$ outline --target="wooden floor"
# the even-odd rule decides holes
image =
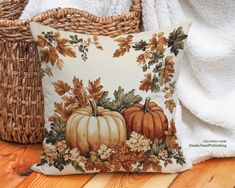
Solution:
[[[129,188],[131,187],[136,188],[140,187],[149,188],[163,188],[167,187],[174,188],[182,188],[186,187],[195,188],[235,188],[235,158],[221,159],[213,159],[194,166],[192,170],[177,174],[151,174],[121,173],[88,175],[56,176],[48,177],[34,172],[30,173],[30,166],[39,160],[41,145],[21,145],[0,141],[0,167],[1,171],[0,176],[0,185],[4,188],[15,188],[13,187],[22,188],[77,188],[81,187],[90,188]]]

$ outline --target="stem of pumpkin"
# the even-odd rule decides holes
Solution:
[[[92,109],[92,115],[96,117],[98,114],[98,108],[96,102],[92,99],[88,101],[90,102],[89,103]]]
[[[145,113],[149,111],[149,104],[151,100],[150,96],[149,98],[148,96],[145,101],[144,107],[144,111]]]

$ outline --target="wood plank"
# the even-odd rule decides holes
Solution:
[[[14,187],[24,179],[26,175],[27,175],[31,172],[30,167],[34,163],[38,162],[41,149],[41,145],[37,144],[38,145],[23,145],[5,142],[4,142],[0,140],[0,167],[1,171],[0,175],[1,185],[4,185],[4,188],[10,188]]]
[[[197,188],[235,188],[235,158],[229,158],[227,159],[212,159],[194,166],[194,168],[193,169],[180,174],[179,175],[173,182],[170,187],[171,188],[180,188],[184,187]]]
[[[33,173],[18,185],[17,188],[60,188],[77,188],[81,187],[87,183],[94,175],[89,174],[89,175],[83,174],[85,175],[79,175],[61,176],[45,176],[41,174],[34,172]]]
[[[155,187],[163,188],[167,188],[175,178],[176,178],[177,174],[173,174],[147,173],[114,173],[106,173],[102,174],[98,174],[91,179],[84,187],[85,188],[101,187],[104,188],[124,188],[135,187],[142,188],[140,187],[151,188],[157,188]]]

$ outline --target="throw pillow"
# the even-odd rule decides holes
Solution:
[[[43,83],[43,89],[45,100],[45,138],[40,163],[31,167],[35,171],[50,175],[60,175],[82,173],[113,172],[177,172],[185,170],[191,167],[191,163],[187,159],[182,150],[180,142],[177,138],[177,131],[175,127],[175,111],[177,100],[176,84],[180,67],[180,57],[183,53],[190,24],[186,22],[170,28],[165,28],[150,32],[145,32],[120,36],[114,38],[101,36],[94,36],[69,32],[58,31],[50,27],[34,23],[30,25],[34,39],[37,44],[42,65]]]

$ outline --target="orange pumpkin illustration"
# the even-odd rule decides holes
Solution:
[[[126,128],[125,121],[122,115],[115,111],[111,111],[102,107],[97,107],[97,106],[94,100],[89,101],[90,106],[83,108],[81,108],[74,112],[68,120],[66,127],[66,140],[68,144],[72,147],[77,147],[83,153],[91,151],[97,151],[103,143],[109,147],[122,146],[126,140]]]
[[[156,138],[160,139],[165,140],[165,136],[166,137],[164,132],[168,130],[168,121],[166,116],[164,113],[163,109],[155,103],[154,102],[150,102],[152,98],[146,98],[145,103],[144,105],[140,104],[136,104],[131,107],[127,108],[123,113],[124,118],[126,122],[127,130],[127,136],[129,140],[130,136],[130,135],[132,131],[143,134],[144,135],[152,140]]]

